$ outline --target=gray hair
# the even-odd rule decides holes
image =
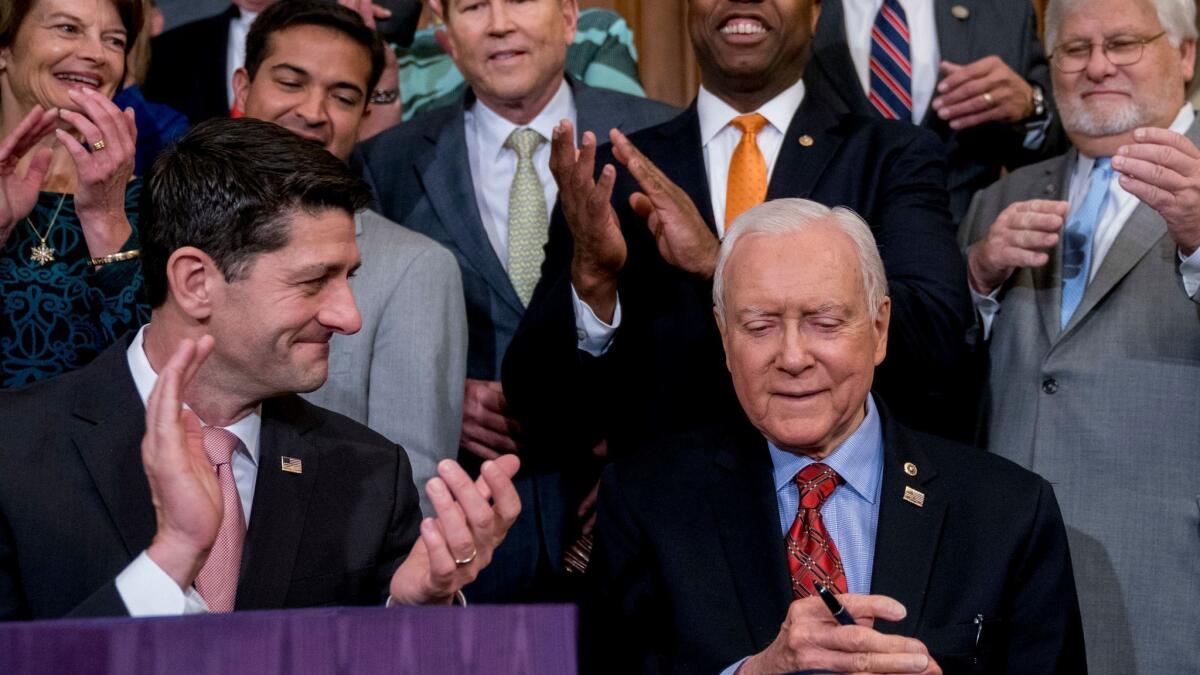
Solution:
[[[1172,46],[1178,48],[1183,41],[1197,39],[1198,32],[1196,22],[1196,0],[1142,0],[1151,2],[1155,8],[1160,25],[1166,32],[1166,36]],[[1086,4],[1089,0],[1050,0],[1045,12],[1044,20],[1046,41],[1045,48],[1047,56],[1051,55],[1055,47],[1062,24],[1068,11],[1077,9]]]
[[[759,205],[745,212],[734,221],[722,242],[714,272],[713,283],[713,300],[718,316],[725,317],[725,269],[738,241],[745,236],[756,234],[775,235],[791,234],[805,230],[819,222],[831,222],[852,239],[856,250],[871,318],[875,319],[881,302],[888,294],[885,271],[874,237],[867,223],[853,210],[843,207],[830,208],[809,200],[793,198],[773,200]]]

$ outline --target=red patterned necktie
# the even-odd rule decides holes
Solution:
[[[223,428],[206,426],[202,429],[204,450],[213,466],[222,495],[223,515],[217,538],[202,569],[194,582],[194,586],[212,612],[228,612],[234,609],[238,578],[245,534],[245,522],[240,498],[230,463],[233,453],[242,445],[237,436]]]
[[[847,593],[847,585],[839,553],[823,522],[820,511],[822,505],[843,480],[832,468],[820,463],[814,463],[801,470],[795,478],[799,491],[799,506],[796,518],[788,532],[785,541],[794,597],[801,598],[817,593],[813,582],[818,581],[836,593]]]

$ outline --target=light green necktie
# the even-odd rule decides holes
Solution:
[[[540,270],[544,256],[544,246],[547,240],[549,223],[548,211],[543,187],[533,163],[534,151],[547,140],[535,130],[528,128],[513,130],[503,146],[514,151],[518,159],[517,167],[510,189],[508,219],[508,274],[522,303],[527,307],[540,275]]]

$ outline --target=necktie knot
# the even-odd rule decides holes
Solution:
[[[530,128],[521,128],[513,131],[505,141],[504,147],[514,151],[521,162],[531,161],[534,153],[541,144],[546,140],[539,132]]]
[[[205,452],[211,464],[215,467],[229,464],[233,454],[242,443],[236,435],[226,429],[212,426],[206,426],[202,428],[203,442]]]
[[[1107,181],[1111,178],[1113,171],[1111,164],[1111,157],[1098,157],[1095,162],[1092,173],[1093,179],[1102,178]]]
[[[762,115],[757,113],[740,115],[731,120],[730,124],[738,129],[745,135],[755,136],[764,128],[767,123],[767,119]]]
[[[799,489],[800,507],[808,509],[819,509],[843,480],[839,474],[827,465],[820,463],[815,463],[809,465],[796,474],[795,481]]]

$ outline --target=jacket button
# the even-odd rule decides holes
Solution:
[[[1053,395],[1058,391],[1059,387],[1057,381],[1053,378],[1047,378],[1042,383],[1042,390],[1047,394]]]

